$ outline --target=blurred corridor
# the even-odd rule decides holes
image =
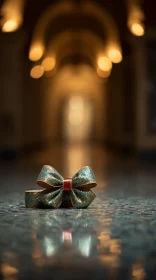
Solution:
[[[147,1],[137,0],[0,0],[0,7],[0,175],[0,279],[8,280],[35,279],[78,280],[82,279],[135,280],[156,280],[156,269],[156,175],[154,162],[156,155],[156,21],[154,0]],[[30,189],[37,189],[36,180],[41,168],[44,164],[53,166],[63,177],[70,177],[85,165],[93,167],[97,180],[96,198],[87,209],[26,209],[24,199],[24,191]]]
[[[156,101],[155,96],[155,44],[155,17],[152,11],[152,5],[139,0],[105,1],[43,1],[5,0],[0,3],[1,18],[0,23],[1,27],[0,38],[0,82],[1,86],[0,125],[1,134],[0,143],[0,152],[1,158],[13,158],[26,151],[38,150],[47,146],[51,147],[59,142],[70,143],[91,143],[103,145],[122,150],[140,153],[154,157],[156,149],[156,142],[155,125],[156,121],[155,108]]]

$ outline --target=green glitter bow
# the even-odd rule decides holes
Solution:
[[[52,167],[48,165],[44,165],[38,177],[37,184],[45,189],[38,194],[38,200],[41,206],[45,208],[59,208],[60,206],[65,207],[69,207],[73,206],[75,208],[87,208],[94,199],[96,195],[90,189],[96,186],[96,179],[94,174],[92,170],[89,166],[86,166],[81,169],[70,179],[65,179]],[[64,181],[67,181],[68,185],[64,186]],[[67,188],[69,184],[71,184],[70,188]]]

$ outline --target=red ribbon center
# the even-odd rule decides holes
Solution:
[[[72,179],[71,178],[67,178],[63,180],[63,190],[68,191],[72,189]]]

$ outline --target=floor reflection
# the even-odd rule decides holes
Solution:
[[[34,229],[33,237],[34,243],[34,250],[32,256],[34,260],[45,257],[49,258],[53,256],[56,257],[63,253],[68,256],[69,253],[73,255],[79,255],[85,257],[89,257],[95,250],[96,252],[96,247],[98,242],[98,238],[97,231],[99,225],[96,219],[85,216],[85,218],[81,212],[77,214],[73,217],[70,221],[69,218],[64,215],[55,215],[51,216],[51,213],[47,213],[42,220],[38,221],[34,221],[33,225]]]
[[[146,275],[145,269],[144,267],[144,263],[143,263],[139,261],[135,263],[132,265],[132,280],[141,280],[145,279]]]
[[[105,272],[111,273],[111,279],[119,279],[144,280],[146,275],[143,262],[139,260],[132,262],[130,270],[126,272],[126,278],[122,278],[122,274],[120,277],[121,269],[122,241],[118,238],[113,238],[111,230],[112,218],[102,218],[95,215],[94,217],[86,214],[81,210],[70,216],[64,212],[56,211],[52,216],[50,212],[40,217],[40,219],[33,220],[33,245],[32,258],[35,265],[40,268],[45,269],[45,267],[52,267],[58,264],[67,268],[72,267],[73,263],[80,263],[87,267],[87,265],[95,267],[101,267],[105,268]]]
[[[105,264],[117,267],[118,266],[120,265],[121,244],[121,241],[118,239],[111,239],[111,232],[106,233],[102,231],[98,238],[100,240],[100,244],[98,245],[99,257],[100,261]]]
[[[18,267],[18,260],[17,255],[12,252],[6,251],[5,253],[4,251],[3,258],[3,262],[0,269],[1,271],[0,278],[1,280],[1,275],[4,280],[14,280],[18,279],[19,270]]]
[[[111,238],[110,223],[111,225],[112,219],[110,218],[102,219],[98,219],[84,214],[82,210],[78,214],[76,213],[72,218],[72,219],[65,215],[59,215],[48,213],[44,215],[43,219],[33,221],[33,235],[34,247],[32,257],[36,265],[43,266],[54,260],[56,261],[60,255],[65,255],[61,261],[67,260],[72,256],[73,259],[77,258],[78,256],[86,259],[94,256],[94,260],[95,258],[99,263],[114,267],[119,267],[120,263],[121,245],[121,240]]]
[[[104,279],[117,280],[141,280],[148,279],[146,277],[145,264],[143,260],[135,260],[130,264],[128,269],[122,271],[122,256],[124,248],[121,239],[113,237],[111,226],[113,222],[112,218],[89,214],[85,211],[73,211],[71,216],[71,211],[67,212],[60,210],[55,210],[57,211],[36,212],[36,217],[34,220],[34,216],[30,215],[31,219],[31,244],[31,257],[29,260],[29,269],[37,279],[51,279],[48,273],[49,269],[61,269],[68,271],[68,275],[73,272],[75,266],[83,272],[89,269],[91,278],[94,270],[99,275],[102,273],[98,279],[103,279],[101,276],[106,275]],[[26,278],[22,278],[26,267],[24,262],[20,260],[20,255],[10,251],[3,252],[3,261],[0,270],[3,280],[9,280],[28,279]],[[83,276],[75,278],[81,280]],[[28,264],[28,260],[26,257],[26,264]],[[47,276],[45,278],[41,275]]]

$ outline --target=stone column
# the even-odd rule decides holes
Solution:
[[[23,56],[24,36],[22,31],[16,31],[18,32],[8,34],[2,33],[0,35],[0,100],[0,130],[1,134],[0,141],[0,149],[1,155],[6,155],[10,156],[15,155],[21,150],[22,144],[22,123],[23,101],[22,103],[23,91],[22,85],[23,79]]]

